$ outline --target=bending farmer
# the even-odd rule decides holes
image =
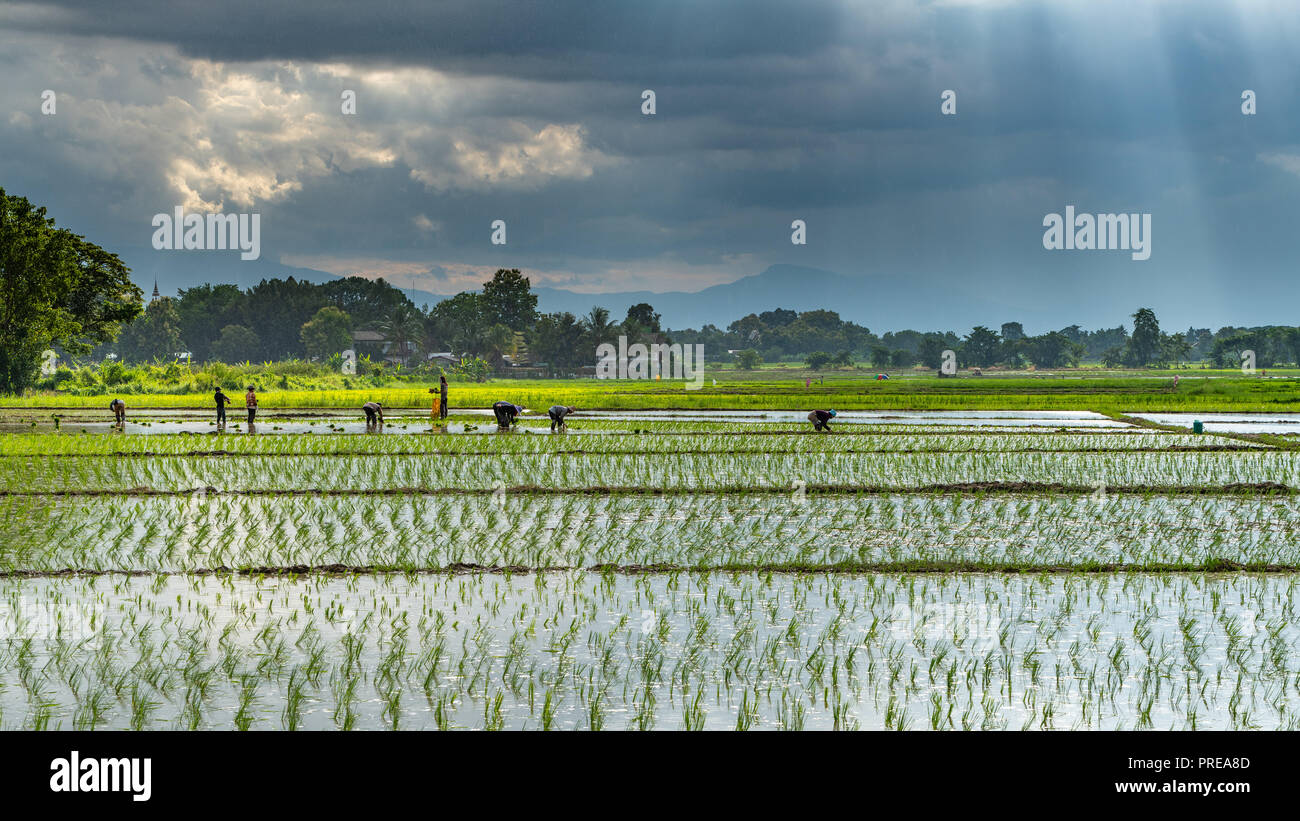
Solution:
[[[566,416],[576,411],[575,406],[561,406],[558,405],[548,408],[548,415],[551,421],[551,432],[556,432],[557,426],[562,430],[567,431],[567,426],[565,420]]]
[[[114,414],[115,420],[115,424],[120,425],[124,424],[126,413],[126,404],[119,398],[115,398],[110,404],[109,408]]]
[[[492,407],[494,414],[495,414],[499,429],[504,430],[510,428],[515,422],[518,415],[523,412],[524,408],[514,404],[502,401],[497,401]]]
[[[815,410],[810,412],[807,417],[809,421],[813,423],[815,431],[821,430],[830,431],[829,421],[837,416],[837,411],[833,409],[830,410]]]
[[[381,403],[372,401],[364,404],[362,408],[365,413],[367,426],[382,425],[383,421],[383,413]]]

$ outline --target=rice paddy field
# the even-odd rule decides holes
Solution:
[[[993,372],[978,377],[938,378],[932,371],[891,371],[887,380],[877,380],[873,369],[855,368],[820,374],[791,369],[796,379],[775,370],[745,371],[709,368],[700,381],[563,379],[527,380],[506,379],[482,383],[452,382],[449,402],[456,408],[487,407],[501,398],[541,410],[555,403],[602,410],[743,410],[755,412],[812,407],[846,410],[1033,411],[1039,410],[1168,413],[1191,412],[1283,412],[1300,407],[1300,370],[1271,370],[1269,376],[1244,377],[1237,371],[1178,369],[1124,373],[1089,369]],[[286,390],[269,376],[248,379],[259,388],[262,409],[310,411],[326,408],[358,409],[365,401],[378,401],[392,408],[428,408],[428,383],[397,383],[341,390]],[[104,410],[111,398],[122,398],[131,409],[207,409],[212,405],[210,392],[96,395],[59,392],[0,398],[0,407],[35,411]],[[225,386],[237,400],[246,383]]]
[[[234,413],[223,431],[196,407],[134,408],[121,430],[101,410],[10,402],[0,410],[0,729],[938,729],[1300,729],[1300,445],[1291,438],[1295,407],[1276,402],[1269,413],[1226,406],[1196,434],[1197,412],[1105,404],[1091,409],[865,408],[841,414],[831,434],[814,434],[796,405],[740,403],[725,411],[615,407],[578,413],[563,434],[534,412],[503,433],[483,408],[458,407],[440,428],[418,410],[393,412],[382,429],[369,431],[349,409],[266,405],[253,432]]]

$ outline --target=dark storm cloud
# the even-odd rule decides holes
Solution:
[[[940,294],[974,287],[1072,322],[1116,322],[1142,300],[1172,305],[1190,321],[1269,321],[1242,312],[1295,310],[1289,299],[1256,307],[1233,284],[1284,290],[1296,257],[1287,218],[1300,201],[1300,96],[1291,44],[1300,33],[1295,10],[1266,4],[961,2],[253,3],[100,3],[0,4],[0,67],[12,80],[0,93],[9,115],[0,119],[0,184],[28,193],[112,245],[139,246],[149,214],[186,200],[264,213],[266,254],[311,260],[329,270],[422,271],[428,288],[453,290],[497,263],[525,268],[550,281],[621,290],[702,287],[785,261],[818,265],[864,278],[904,275]],[[1041,219],[1069,204],[1091,211],[1151,212],[1156,225],[1154,257],[1136,268],[1116,257],[1054,255],[1043,250]],[[42,120],[27,101],[52,84],[66,95],[65,114]],[[344,87],[360,89],[358,117],[340,119],[337,96]],[[791,247],[788,226],[795,217],[809,221],[809,246]],[[499,217],[511,226],[508,246],[490,246],[488,224]],[[1259,93],[1260,115],[1247,119],[1238,111],[1243,87]],[[939,115],[939,91],[958,90],[958,116]],[[654,119],[638,112],[643,87],[659,95]],[[185,256],[165,260],[182,271]]]
[[[48,11],[17,22],[17,28],[48,33],[119,37],[178,46],[185,55],[223,61],[289,60],[324,61],[357,59],[483,71],[493,65],[504,74],[549,65],[549,79],[636,68],[638,59],[669,67],[672,62],[717,61],[764,55],[808,55],[837,40],[840,4],[816,0],[792,4],[775,0],[660,0],[656,2],[574,2],[570,0],[524,3],[501,0],[343,2],[338,0],[269,3],[264,0],[234,0],[217,4],[203,0],[129,0],[113,3],[111,11],[95,0],[56,0],[42,4]]]

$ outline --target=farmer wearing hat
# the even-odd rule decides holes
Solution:
[[[556,432],[557,426],[562,430],[567,431],[567,426],[565,420],[565,416],[576,411],[575,406],[561,406],[558,405],[548,408],[548,415],[551,421],[551,432]]]
[[[116,398],[110,404],[110,409],[114,414],[116,425],[124,425],[126,413],[126,406],[123,400]]]
[[[366,422],[368,429],[377,425],[382,425],[383,421],[383,416],[382,403],[371,401],[364,404],[362,408],[366,416]]]
[[[491,407],[494,413],[500,430],[507,430],[514,424],[518,415],[524,411],[523,406],[519,406],[508,402],[498,401]]]
[[[833,409],[829,410],[817,410],[811,411],[808,415],[808,420],[814,424],[814,431],[824,430],[828,432],[831,430],[829,426],[829,421],[837,416],[837,411]]]
[[[255,391],[255,386],[248,385],[245,399],[248,421],[250,426],[254,423],[258,402]]]

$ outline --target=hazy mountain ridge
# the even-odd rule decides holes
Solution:
[[[802,311],[824,309],[878,332],[911,328],[922,330],[967,329],[978,323],[996,327],[1005,320],[1023,321],[1027,329],[1052,319],[1007,303],[1005,295],[993,295],[1002,301],[927,286],[921,277],[872,275],[852,276],[806,266],[775,264],[761,272],[695,292],[679,291],[657,292],[645,290],[596,293],[585,293],[550,287],[535,287],[541,312],[568,311],[582,317],[595,305],[607,308],[615,320],[623,319],[629,306],[647,301],[661,314],[664,327],[671,329],[700,328],[709,323],[722,328],[745,315],[780,308]],[[234,283],[246,289],[264,279],[293,277],[321,284],[341,276],[309,268],[292,267],[267,259],[243,262],[222,253],[187,252],[184,269],[162,263],[156,254],[141,254],[133,267],[135,281],[149,294],[156,276],[163,296],[174,295],[177,289],[209,283]],[[419,305],[432,305],[453,295],[400,287],[401,282],[391,282]]]

